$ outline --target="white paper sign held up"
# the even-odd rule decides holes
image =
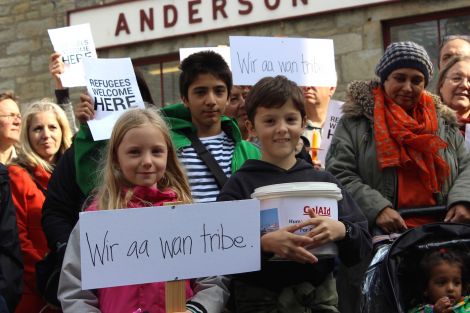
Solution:
[[[237,201],[130,209],[80,213],[80,242],[82,277],[82,289],[88,289],[176,280],[260,270],[259,201],[255,200]]]
[[[234,81],[234,85],[253,85],[264,77],[282,75],[295,82],[300,86],[336,86],[337,81],[335,67],[334,49],[333,40],[327,39],[289,38],[266,37],[230,36],[231,66]]]
[[[85,76],[82,60],[88,58],[98,58],[89,23],[78,25],[54,29],[49,29],[48,33],[55,51],[61,53],[61,57],[64,63],[64,73],[62,73],[60,77],[63,87],[73,87],[84,86],[86,85]]]

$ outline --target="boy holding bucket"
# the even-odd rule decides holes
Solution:
[[[236,312],[290,312],[339,312],[337,308],[338,300],[335,283],[332,273],[334,268],[334,256],[319,258],[307,250],[335,241],[338,248],[340,260],[347,266],[354,265],[371,252],[371,241],[367,229],[367,221],[349,194],[341,189],[342,199],[338,203],[338,221],[317,215],[309,208],[310,219],[261,235],[262,259],[261,271],[234,275],[231,293]],[[302,160],[295,158],[297,144],[306,124],[306,116],[302,91],[295,83],[282,76],[262,78],[251,90],[246,101],[246,107],[248,116],[247,127],[251,134],[260,140],[262,156],[261,160],[249,160],[227,181],[218,198],[219,201],[249,199],[256,188],[274,184],[300,182],[331,182],[341,187],[338,181],[329,173],[316,170],[309,164]],[[307,226],[315,227],[304,235],[300,235],[293,233]],[[282,261],[269,260],[275,255],[282,257]]]

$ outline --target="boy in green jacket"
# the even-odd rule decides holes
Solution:
[[[162,112],[171,129],[172,139],[175,145],[179,159],[186,169],[189,179],[194,202],[206,202],[215,201],[221,187],[213,173],[196,152],[190,137],[198,139],[212,156],[226,177],[237,171],[247,159],[260,159],[260,151],[252,144],[243,140],[235,121],[223,115],[229,98],[232,85],[232,77],[228,65],[220,55],[212,51],[204,51],[188,56],[180,66],[182,71],[179,80],[180,95],[183,103],[171,105],[163,108]],[[82,124],[75,138],[75,162],[77,169],[77,182],[84,194],[88,194],[96,185],[97,163],[100,158],[100,152],[106,141],[93,141],[90,131],[86,124]],[[78,109],[82,112],[94,112],[90,97],[82,94],[79,106],[86,109]],[[84,119],[77,117],[80,121]]]
[[[250,143],[243,140],[239,129],[235,121],[223,115],[229,98],[232,85],[232,77],[229,67],[220,55],[212,51],[203,51],[189,56],[182,62],[180,67],[182,71],[179,81],[180,93],[183,104],[179,104],[168,106],[162,109],[166,119],[170,126],[172,134],[172,139],[177,150],[178,157],[186,169],[190,183],[194,202],[208,202],[215,201],[224,183],[217,180],[214,174],[214,167],[218,166],[226,178],[239,169],[247,159],[259,159],[260,153],[258,149]],[[217,163],[209,167],[201,157],[201,152],[196,153],[194,141],[200,141]]]

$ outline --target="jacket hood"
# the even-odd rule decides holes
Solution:
[[[342,105],[343,116],[347,118],[364,116],[373,121],[374,101],[372,90],[375,88],[380,86],[380,82],[376,80],[371,81],[354,81],[349,84],[347,90],[347,101]],[[458,125],[458,123],[455,111],[443,104],[440,97],[427,91],[424,91],[432,97],[436,107],[437,114],[443,118],[448,123],[454,126]]]
[[[292,173],[305,170],[312,170],[312,165],[301,159],[297,159],[297,161],[293,167],[287,170],[286,170],[275,165],[261,160],[255,160],[251,159],[246,161],[242,167],[240,168],[239,172],[257,172],[255,173],[264,172],[271,172],[288,173]]]
[[[181,131],[187,129],[191,129],[191,131],[196,132],[196,129],[194,125],[191,120],[191,114],[189,109],[185,107],[183,103],[176,103],[178,104],[173,104],[163,107],[161,111],[165,119],[171,128],[171,130],[176,132]],[[234,120],[226,116],[222,115],[221,120],[223,130],[226,131],[226,127],[231,128],[232,137],[236,143],[242,140],[242,136],[237,124]]]

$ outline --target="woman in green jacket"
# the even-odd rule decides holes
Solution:
[[[377,226],[385,233],[400,232],[410,227],[441,220],[452,222],[470,222],[470,157],[464,145],[464,139],[459,131],[456,117],[453,111],[443,105],[438,97],[431,94],[424,89],[432,76],[432,64],[424,48],[412,42],[398,42],[390,45],[377,65],[376,73],[381,80],[352,82],[348,88],[348,100],[343,106],[343,115],[336,129],[326,160],[326,170],[336,176],[350,193],[368,219],[370,229]],[[368,259],[352,270],[340,268],[337,282],[341,311],[359,312],[359,304],[362,276],[368,265]],[[438,217],[428,216],[403,219],[396,209],[435,206],[447,205],[447,215]]]
[[[456,222],[470,222],[470,157],[464,145],[464,139],[459,131],[455,114],[441,103],[440,99],[424,90],[432,74],[432,64],[424,48],[412,42],[398,42],[390,45],[376,67],[376,74],[380,77],[380,81],[363,82],[353,82],[349,87],[349,99],[343,106],[344,114],[336,130],[326,162],[326,169],[333,173],[345,186],[352,195],[368,218],[369,226],[379,226],[385,233],[400,232],[404,229],[439,220],[431,216],[403,219],[396,210],[400,208],[407,208],[446,205],[448,209],[443,221]]]

